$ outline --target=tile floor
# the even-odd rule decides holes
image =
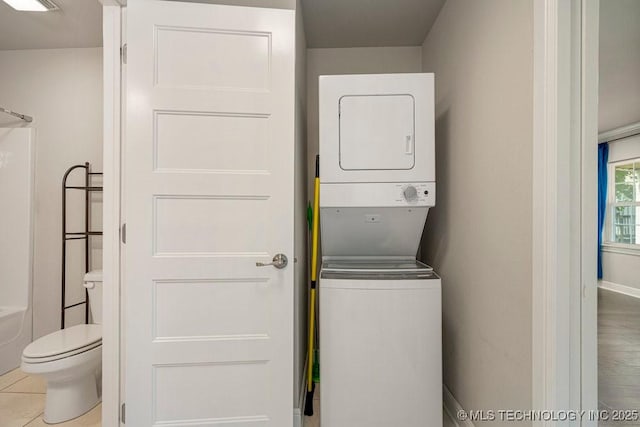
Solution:
[[[640,299],[605,290],[599,288],[598,299],[598,361],[599,403],[600,409],[612,410],[629,409],[640,410]],[[636,423],[620,423],[614,425],[636,425],[640,427],[640,421]],[[613,425],[605,423],[600,422],[600,426]]]
[[[39,377],[27,375],[18,369],[16,369],[0,376],[0,427],[43,427],[48,425],[43,420],[43,415],[46,387],[46,383]],[[70,421],[55,425],[62,427],[101,427],[101,404],[82,416]]]
[[[314,394],[314,415],[309,417],[310,416],[304,416],[303,427],[320,427],[320,420],[319,416],[320,408],[320,403],[319,399],[320,393],[319,385],[317,385]],[[443,427],[456,427],[457,425],[447,413],[443,410]]]

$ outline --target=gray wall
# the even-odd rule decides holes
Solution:
[[[443,278],[443,347],[445,384],[465,409],[531,408],[532,398],[532,209],[533,55],[533,4],[531,0],[448,0],[424,43],[422,52],[423,72],[435,72],[436,92],[436,154],[438,199],[428,217],[421,249],[421,258],[436,268]],[[501,423],[486,422],[487,427]]]
[[[603,280],[609,282],[635,288],[640,290],[640,256],[636,255],[610,252],[609,250],[605,250],[602,255],[603,269]]]
[[[640,121],[640,0],[607,0],[600,2],[600,48],[599,113],[599,131],[603,132]],[[603,280],[640,289],[640,256],[609,252],[603,252]],[[634,157],[640,157],[640,137],[613,142],[610,147],[610,162]]]
[[[600,46],[599,53],[600,57],[599,118],[599,131],[602,132],[640,121],[640,0],[602,0],[600,4]]]

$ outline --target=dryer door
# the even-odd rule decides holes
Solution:
[[[340,167],[344,170],[408,170],[413,168],[415,164],[414,146],[415,124],[415,102],[414,97],[408,94],[399,95],[349,95],[341,97],[339,103],[339,133]]]
[[[343,75],[319,76],[319,126],[318,130],[320,159],[320,178],[322,183],[435,183],[434,92],[434,75],[427,73],[411,73],[407,74]]]

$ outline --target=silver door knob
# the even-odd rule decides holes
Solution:
[[[288,264],[288,258],[283,254],[278,254],[273,257],[272,263],[268,263],[256,262],[256,266],[258,267],[273,266],[276,268],[281,269],[285,268]]]

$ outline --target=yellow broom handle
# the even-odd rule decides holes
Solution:
[[[310,292],[310,305],[308,354],[308,367],[307,378],[308,392],[311,392],[313,388],[312,380],[314,337],[315,306],[317,266],[318,246],[319,209],[319,196],[320,184],[318,166],[316,161],[316,176],[314,182],[314,196],[313,219],[312,250],[311,277],[312,286]]]
[[[316,176],[314,183],[314,189],[315,193],[314,196],[313,219],[312,251],[311,279],[312,281],[316,281],[317,269],[318,241],[319,213],[319,196],[320,182],[319,177]]]

